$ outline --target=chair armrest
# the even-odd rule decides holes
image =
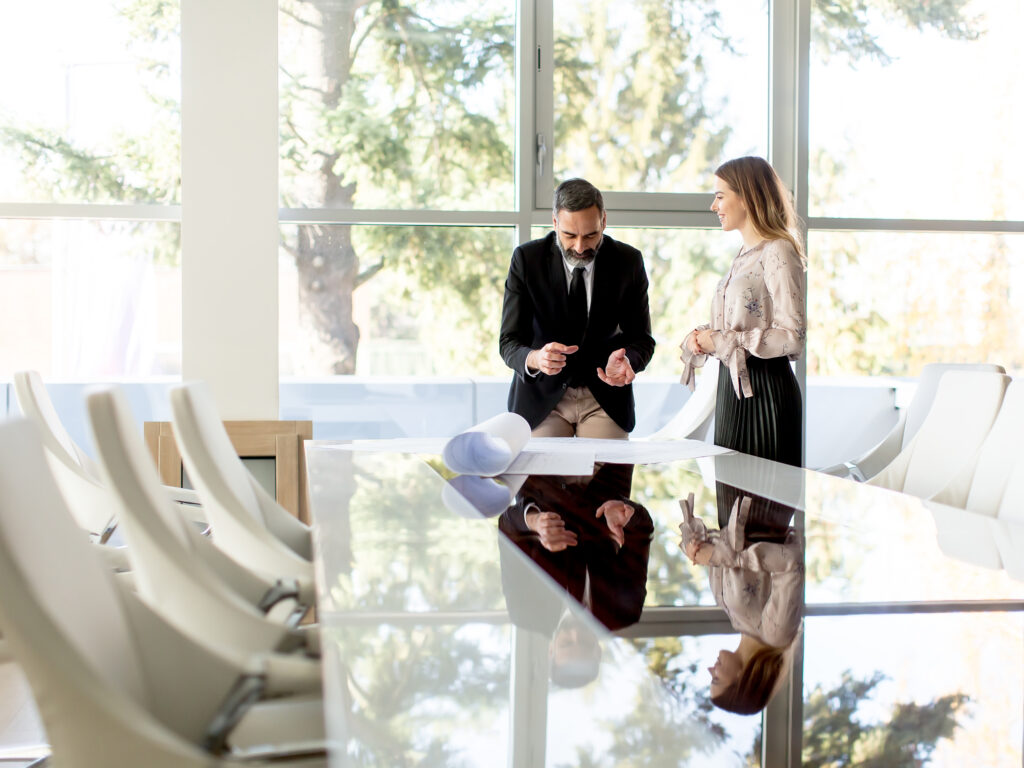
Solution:
[[[257,657],[262,666],[261,674],[266,680],[265,693],[269,695],[307,693],[320,693],[322,689],[321,665],[319,660],[302,655],[272,653]]]
[[[194,505],[200,507],[202,503],[198,494],[195,490],[171,486],[163,486],[167,495],[171,500],[180,504]]]
[[[319,662],[302,657],[271,654],[253,657],[250,663],[250,672],[239,677],[226,696],[204,734],[203,747],[213,755],[225,755],[229,750],[230,734],[246,715],[258,702],[267,697],[288,694],[321,693],[321,675]],[[302,751],[309,750],[309,745],[303,744]]]
[[[266,679],[260,674],[249,674],[240,677],[225,698],[205,733],[202,746],[213,755],[224,755],[228,750],[228,735],[241,720],[250,707],[263,697],[266,686]]]

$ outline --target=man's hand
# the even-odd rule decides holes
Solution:
[[[537,370],[547,375],[556,375],[565,367],[567,355],[573,354],[580,348],[576,345],[566,345],[556,342],[549,342],[539,349],[531,351],[527,357],[527,367],[531,370]]]
[[[558,514],[551,512],[541,511],[539,512],[528,512],[525,517],[527,527],[537,533],[542,546],[552,552],[557,552],[577,544],[577,535],[570,531],[566,530],[564,522]]]
[[[629,384],[634,380],[636,375],[625,352],[625,348],[620,348],[610,355],[605,369],[597,368],[598,377],[605,383],[611,386],[624,386]]]
[[[596,518],[604,517],[613,539],[621,548],[624,544],[624,529],[629,522],[635,511],[633,507],[626,503],[621,501],[610,500],[601,505],[594,514]]]

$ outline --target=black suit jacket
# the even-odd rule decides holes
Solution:
[[[555,242],[555,231],[545,237],[523,244],[515,249],[506,281],[500,335],[500,351],[505,363],[515,372],[508,398],[508,410],[522,415],[534,428],[547,416],[563,396],[574,370],[578,370],[585,384],[608,415],[628,433],[635,427],[635,411],[632,386],[612,387],[601,382],[596,373],[598,367],[605,368],[610,353],[623,347],[634,371],[641,372],[651,359],[655,345],[651,330],[648,296],[648,282],[641,253],[631,246],[618,242],[606,235],[596,256],[588,328],[579,350],[569,357],[567,367],[558,375],[529,377],[525,372],[525,360],[530,351],[551,342],[569,343],[568,291],[563,259]]]
[[[590,612],[609,629],[616,630],[638,622],[645,601],[649,556],[654,523],[646,508],[629,499],[633,465],[605,464],[582,484],[566,482],[566,478],[554,476],[532,476],[525,482],[513,506],[499,517],[499,530],[553,579],[561,588],[582,604],[587,576],[590,582]],[[503,588],[511,618],[516,625],[551,634],[562,611],[557,601],[546,601],[547,592],[535,585],[536,579],[524,574],[511,557],[503,552],[501,558]],[[561,516],[567,529],[577,534],[577,544],[559,552],[550,552],[540,544],[538,536],[525,526],[525,511],[530,504],[537,504],[541,510],[556,512]],[[625,544],[619,549],[612,540],[605,521],[594,516],[597,509],[608,500],[624,501],[634,507],[634,513],[624,530]]]

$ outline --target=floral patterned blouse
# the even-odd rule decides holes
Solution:
[[[803,352],[806,332],[804,296],[805,290],[805,269],[803,261],[790,242],[783,238],[765,241],[737,255],[729,271],[718,284],[712,304],[711,323],[700,326],[688,335],[681,346],[684,369],[681,381],[694,389],[694,368],[704,366],[708,355],[694,355],[689,348],[689,340],[697,331],[713,329],[714,356],[728,366],[736,395],[740,398],[753,396],[746,365],[747,354],[766,359],[780,357],[797,360]]]
[[[776,648],[787,647],[798,634],[803,615],[805,574],[803,554],[803,539],[795,529],[791,530],[784,543],[760,542],[748,545],[745,538],[745,530],[752,498],[746,496],[737,498],[727,528],[722,531],[708,531],[703,521],[693,513],[693,493],[679,502],[685,518],[680,526],[683,549],[690,542],[713,544],[709,573],[710,586],[716,602],[727,614],[735,630]]]

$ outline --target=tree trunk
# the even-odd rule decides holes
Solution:
[[[325,374],[354,374],[356,369],[356,358],[360,333],[353,316],[353,296],[359,274],[359,258],[352,245],[350,225],[299,225],[295,257],[298,276],[300,317],[311,332],[311,362],[306,368]],[[323,101],[327,109],[337,108],[342,90],[351,70],[350,46],[355,26],[355,12],[366,0],[311,0],[310,4],[316,11],[322,36],[321,62],[324,91]],[[334,167],[339,156],[332,148],[324,147],[321,168],[321,207],[352,209],[356,184],[343,185]]]

